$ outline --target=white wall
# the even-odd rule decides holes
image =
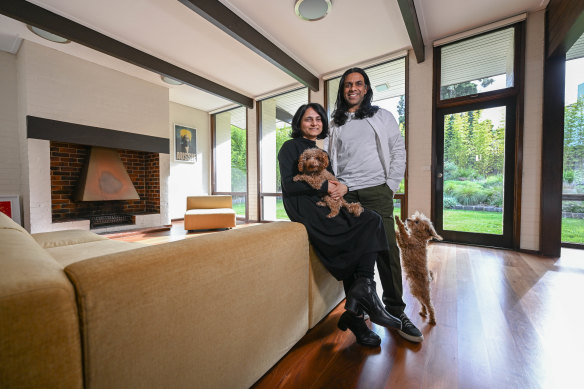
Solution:
[[[542,112],[543,90],[544,37],[545,10],[535,13],[529,14],[527,20],[525,81],[523,158],[521,226],[520,249],[539,251],[539,237],[541,160]],[[431,186],[432,124],[432,93],[433,51],[431,46],[426,46],[426,60],[418,65],[412,50],[409,51],[409,108],[408,181],[408,215],[418,210],[430,216],[432,190]]]
[[[50,178],[42,165],[46,163],[49,153],[49,141],[26,140],[26,129],[25,116],[29,115],[69,122],[164,138],[169,138],[168,124],[169,120],[168,89],[127,75],[28,41],[24,41],[17,56],[17,74],[19,129],[21,164],[21,176],[29,178],[21,183],[25,214],[25,226],[33,232],[38,232],[56,229],[63,226],[52,226],[50,201],[47,201],[46,186],[50,184]],[[158,224],[169,224],[167,204],[167,179],[169,172],[168,156],[161,155],[161,213],[158,221],[149,221]],[[31,227],[31,217],[34,222]]]
[[[545,43],[544,29],[545,23],[545,11],[529,14],[527,21],[526,31],[525,78],[524,121],[523,160],[523,177],[521,203],[521,248],[529,250],[539,250],[540,207],[541,159],[542,125],[544,61]]]
[[[27,59],[25,68],[21,69],[27,78],[26,90],[27,100],[27,114],[57,120],[158,137],[168,138],[167,126],[169,114],[169,96],[168,89],[92,63],[25,40],[18,55],[26,55]]]
[[[14,146],[18,144],[18,125],[17,102],[17,73],[16,56],[12,54],[0,51],[0,161],[0,195],[15,195],[20,194],[20,167],[19,148]]]
[[[431,180],[432,130],[432,93],[433,51],[431,46],[426,46],[425,61],[418,64],[412,50],[408,51],[409,56],[408,125],[408,153],[407,157],[408,195],[407,215],[411,215],[417,210],[429,216],[431,215],[431,197],[432,193]]]
[[[171,140],[171,149],[169,187],[169,211],[171,220],[183,218],[186,208],[186,196],[191,195],[207,195],[211,193],[210,175],[211,151],[210,120],[210,115],[206,112],[172,102],[169,105],[170,118],[166,125],[169,131],[168,135]],[[196,129],[196,146],[197,157],[195,163],[176,162],[172,153],[175,149],[174,140],[174,123]]]

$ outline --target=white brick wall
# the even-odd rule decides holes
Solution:
[[[24,41],[17,56],[15,68],[12,77],[17,91],[12,97],[17,119],[21,118],[14,133],[15,139],[12,146],[21,162],[19,173],[21,179],[19,192],[23,197],[24,219],[26,227],[32,232],[41,232],[72,227],[64,224],[52,224],[51,215],[49,141],[26,139],[25,117],[28,115],[164,138],[169,138],[168,124],[169,116],[168,89],[129,76],[28,41]],[[166,224],[170,222],[168,210],[168,193],[169,157],[162,154],[160,158],[161,178],[161,215],[140,219],[140,226]],[[75,228],[88,228],[88,223],[83,223]]]
[[[0,157],[0,194],[5,195],[16,195],[20,194],[20,163],[18,141],[17,87],[17,68],[15,55],[0,51]]]

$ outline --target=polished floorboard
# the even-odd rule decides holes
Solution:
[[[584,338],[582,330],[584,319],[584,250],[564,249],[560,258],[547,258],[511,251],[436,242],[429,247],[430,266],[435,276],[432,286],[432,296],[436,311],[437,325],[431,326],[418,313],[419,303],[411,297],[408,285],[404,285],[404,298],[407,304],[406,313],[423,332],[425,339],[421,344],[410,343],[386,328],[367,322],[382,339],[381,347],[372,349],[358,345],[350,331],[342,332],[335,326],[343,309],[343,302],[309,332],[269,371],[254,385],[254,389],[273,388],[573,388],[584,388]],[[181,232],[182,224],[175,223],[168,231],[113,237],[118,239],[156,244],[174,240],[195,237],[200,234]]]

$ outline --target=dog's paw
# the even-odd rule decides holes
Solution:
[[[298,175],[294,177],[293,176],[293,181],[297,182],[302,180],[300,176]]]
[[[324,207],[328,205],[323,201],[318,201],[316,204],[316,205]]]

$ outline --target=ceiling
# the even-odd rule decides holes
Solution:
[[[256,99],[287,88],[293,89],[301,85],[298,81],[187,7],[177,0],[31,0],[30,2],[128,45],[251,98]],[[333,8],[329,15],[320,21],[310,22],[299,19],[294,12],[294,0],[219,0],[228,8],[315,76],[320,77],[372,59],[381,58],[412,47],[397,0],[332,0]],[[545,8],[549,0],[414,0],[424,44],[428,47],[435,40],[525,12],[533,12]],[[159,75],[76,43],[59,44],[46,41],[30,32],[23,23],[0,14],[0,50],[16,53],[20,39],[28,40],[168,88],[171,101],[209,112],[233,105],[231,101],[186,85],[171,86],[162,82]]]

